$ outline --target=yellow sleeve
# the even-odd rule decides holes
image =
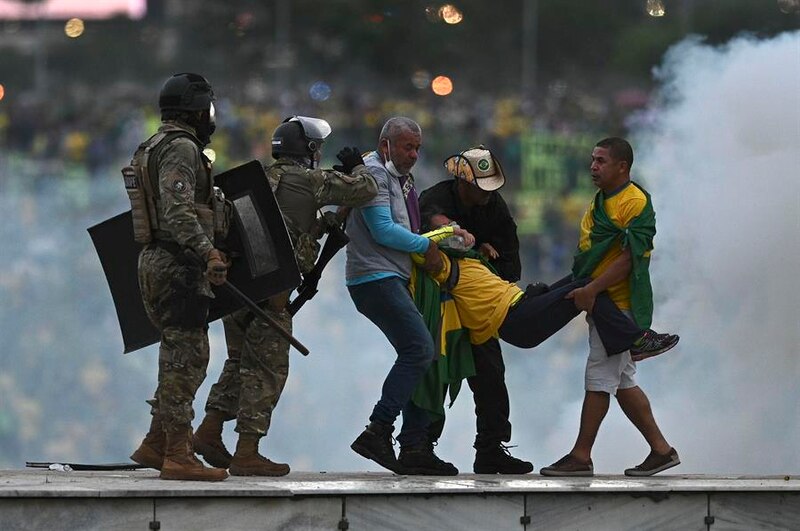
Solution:
[[[590,248],[591,244],[590,240],[590,236],[593,225],[593,214],[592,216],[594,202],[593,200],[589,207],[584,214],[580,224],[580,231],[579,248],[581,251],[585,251]]]
[[[437,243],[442,240],[454,234],[454,227],[450,226],[444,226],[421,235]],[[412,261],[418,265],[422,265],[425,261],[423,253],[411,253]]]
[[[634,218],[642,213],[646,204],[646,199],[642,197],[631,197],[619,205],[619,218],[620,226],[623,228],[627,227]]]
[[[454,233],[454,227],[450,226],[444,226],[437,229],[422,234],[422,236],[426,237],[432,240],[437,243],[442,240],[453,235]]]

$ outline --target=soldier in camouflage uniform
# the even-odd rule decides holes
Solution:
[[[176,74],[165,82],[158,102],[162,113],[162,124],[157,133],[138,148],[127,171],[138,177],[142,192],[140,203],[132,202],[136,241],[148,242],[140,254],[138,268],[140,290],[147,315],[161,333],[159,356],[158,386],[151,404],[152,420],[149,432],[131,458],[138,463],[161,470],[161,479],[202,480],[213,481],[224,480],[228,475],[226,470],[206,467],[194,456],[191,441],[192,403],[197,390],[205,378],[209,355],[206,318],[212,293],[209,283],[220,284],[225,281],[227,265],[224,255],[214,247],[215,227],[220,234],[225,224],[215,212],[224,200],[214,189],[211,178],[211,164],[202,151],[214,129],[213,91],[205,78],[196,74]]]
[[[207,414],[193,437],[195,450],[214,466],[229,467],[232,475],[282,476],[289,473],[290,465],[272,462],[258,453],[259,440],[267,434],[273,412],[286,382],[289,365],[289,342],[246,308],[223,318],[229,355],[219,380],[212,388],[205,409]],[[275,131],[272,140],[274,163],[264,167],[291,237],[300,271],[305,275],[312,269],[320,249],[318,239],[322,236],[317,211],[325,205],[359,206],[372,199],[377,193],[377,183],[366,168],[357,148],[345,148],[337,155],[342,164],[333,170],[317,169],[322,144],[330,132],[330,126],[323,120],[305,117],[287,118]],[[286,308],[289,291],[268,299],[261,307],[287,330],[291,331],[291,317]],[[237,419],[236,430],[239,434],[236,450],[232,457],[221,440],[223,421]]]

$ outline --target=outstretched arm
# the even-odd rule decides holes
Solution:
[[[423,268],[430,271],[438,271],[443,267],[436,243],[423,236],[414,233],[394,221],[391,216],[391,212],[389,206],[372,206],[362,208],[363,216],[370,233],[378,244],[395,249],[412,253],[423,253],[424,259],[422,263]]]

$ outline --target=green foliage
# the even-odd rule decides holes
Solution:
[[[790,31],[800,29],[800,16],[781,13],[775,0],[704,0],[692,2],[694,8],[691,12],[688,32],[703,35],[710,44],[720,44],[743,32],[752,33],[761,37],[771,36],[784,31]]]
[[[640,77],[643,72],[648,72],[655,65],[659,63],[661,58],[668,47],[678,41],[681,36],[678,24],[660,20],[648,20],[620,31],[615,40],[612,55],[612,68],[620,72]]]

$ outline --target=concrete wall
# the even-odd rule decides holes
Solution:
[[[611,530],[646,530],[650,529],[711,530],[800,529],[800,492],[705,492],[606,493],[576,492],[425,494],[362,494],[279,497],[101,497],[59,497],[57,493],[40,497],[0,497],[0,529],[4,531],[31,530],[117,530],[168,531],[285,529],[290,530],[458,530],[517,531],[570,529]]]

